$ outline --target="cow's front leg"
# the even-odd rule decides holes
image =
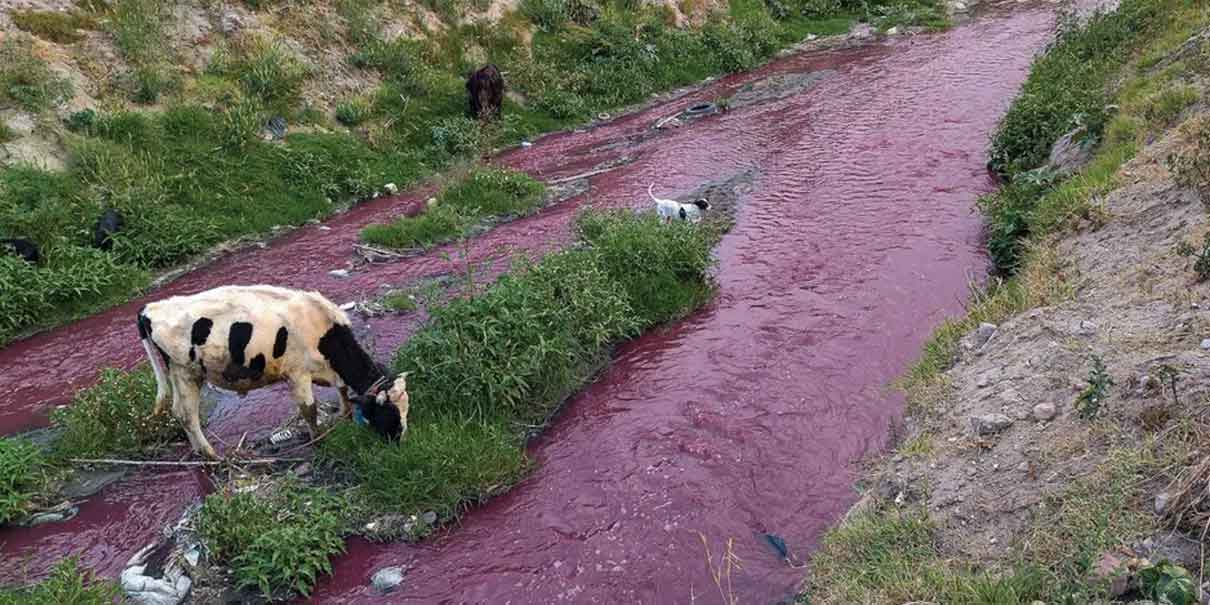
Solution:
[[[312,440],[320,434],[317,421],[317,408],[315,403],[311,378],[308,374],[290,379],[292,395],[299,407],[300,413],[308,425]]]
[[[339,396],[339,404],[340,402],[339,415],[340,418],[348,418],[352,416],[352,407],[348,397],[348,386],[342,386],[338,388]]]

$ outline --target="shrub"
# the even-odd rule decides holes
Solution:
[[[131,77],[132,92],[131,97],[136,103],[145,104],[156,103],[162,94],[170,90],[175,86],[175,82],[164,73],[163,69],[157,66],[142,66],[135,69]]]
[[[123,594],[119,585],[109,580],[97,577],[93,572],[79,568],[79,562],[74,556],[57,563],[48,577],[32,587],[17,589],[0,589],[0,605],[112,605],[116,602],[122,602]]]
[[[0,527],[25,515],[26,505],[33,499],[40,481],[39,474],[44,464],[43,455],[36,446],[23,439],[14,437],[0,438]]]
[[[410,217],[401,217],[391,224],[367,226],[360,235],[365,242],[392,248],[403,249],[418,247],[427,247],[456,238],[469,226],[469,220],[461,214],[457,208],[438,205],[416,216]]]
[[[522,0],[520,4],[520,11],[535,25],[544,31],[554,31],[558,29],[569,19],[568,0]]]
[[[1210,232],[1205,235],[1200,251],[1186,242],[1181,242],[1178,246],[1177,251],[1180,256],[1187,257],[1193,256],[1195,260],[1193,267],[1198,282],[1203,282],[1210,278]]]
[[[1107,372],[1102,360],[1099,356],[1093,355],[1092,360],[1093,365],[1087,380],[1088,385],[1077,398],[1075,406],[1080,416],[1086,419],[1095,418],[1108,394],[1108,388],[1114,384],[1113,379]]]
[[[70,82],[51,71],[47,63],[33,54],[32,49],[33,41],[29,35],[8,35],[0,44],[0,99],[14,104],[30,112],[40,112],[58,104],[72,95],[72,89]]]
[[[151,415],[156,390],[155,378],[148,368],[128,373],[112,368],[102,370],[97,384],[77,393],[71,405],[54,411],[51,416],[53,424],[63,429],[62,437],[54,444],[59,457],[97,457],[106,455],[137,454],[179,438],[182,432],[177,421],[167,412],[157,417]]]
[[[36,10],[16,10],[9,13],[14,25],[19,29],[47,40],[62,44],[68,44],[76,42],[83,38],[80,29],[92,29],[96,24],[92,18],[80,12],[65,12],[49,10],[42,11]]]
[[[432,144],[439,150],[451,156],[457,156],[477,153],[482,146],[483,138],[478,122],[465,117],[451,117],[438,120],[430,129]]]

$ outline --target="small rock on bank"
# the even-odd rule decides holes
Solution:
[[[394,566],[381,569],[374,574],[371,580],[371,584],[377,589],[385,593],[389,592],[402,583],[403,577],[403,567],[399,566]]]
[[[1057,410],[1053,404],[1044,402],[1038,404],[1033,408],[1032,413],[1036,421],[1043,422],[1051,420],[1057,415]]]
[[[991,435],[1002,431],[1012,425],[1013,420],[1004,414],[989,414],[971,417],[971,425],[974,432],[978,435],[982,436]]]

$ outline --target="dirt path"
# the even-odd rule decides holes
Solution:
[[[797,55],[585,133],[552,136],[499,160],[546,179],[578,173],[623,155],[635,161],[594,178],[588,194],[491,231],[468,245],[470,259],[502,270],[513,252],[538,253],[566,244],[574,212],[583,205],[644,208],[648,182],[670,197],[708,184],[746,174],[737,225],[718,248],[720,293],[709,307],[684,322],[640,339],[622,350],[612,370],[569,405],[532,451],[538,470],[517,489],[467,516],[461,527],[418,546],[352,543],[331,581],[320,585],[314,602],[382,602],[365,584],[378,567],[403,564],[411,568],[393,602],[660,602],[719,601],[697,532],[703,533],[717,556],[724,541],[732,537],[745,568],[735,576],[735,591],[747,602],[770,602],[792,595],[803,572],[784,565],[762,539],[763,532],[781,535],[794,552],[805,556],[821,531],[853,502],[851,462],[885,443],[887,427],[900,416],[901,401],[885,387],[915,355],[933,325],[961,308],[969,276],[984,271],[974,199],[991,188],[983,167],[988,134],[1025,75],[1031,56],[1049,39],[1053,10],[1043,6],[990,15],[942,34],[897,39],[860,49]],[[319,289],[339,303],[372,295],[382,286],[455,271],[462,263],[445,259],[442,250],[338,279],[326,272],[344,265],[361,226],[397,215],[425,197],[418,194],[371,203],[320,226],[306,227],[264,248],[238,253],[176,280],[151,298],[225,284],[262,282]],[[205,488],[187,473],[130,478],[85,504],[79,517],[67,523],[0,532],[4,570],[24,559],[34,574],[65,554],[81,552],[87,564],[113,576],[128,557]],[[42,414],[106,365],[130,366],[141,360],[131,321],[143,300],[0,350],[5,385],[0,385],[0,432],[42,424]],[[736,92],[747,83],[818,71],[792,94],[648,136],[650,124],[694,102]],[[273,427],[292,411],[279,390],[221,402],[209,428],[224,439]],[[371,320],[380,354],[393,349],[414,329],[418,321]]]

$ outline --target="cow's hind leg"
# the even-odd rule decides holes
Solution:
[[[203,433],[200,420],[201,392],[201,385],[198,379],[188,375],[185,371],[172,368],[169,372],[172,384],[173,398],[173,412],[183,425],[194,451],[212,459],[218,459],[216,452]]]
[[[317,408],[315,403],[312,382],[309,374],[290,379],[292,394],[299,407],[300,413],[308,425],[311,438],[316,438],[319,434],[317,419]]]

